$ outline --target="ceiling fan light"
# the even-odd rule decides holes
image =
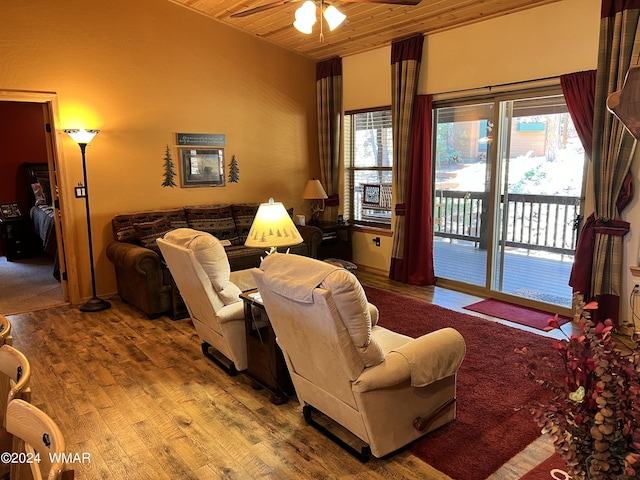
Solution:
[[[310,0],[307,0],[296,10],[295,15],[296,20],[302,22],[311,24],[315,23],[316,19],[316,6],[314,2]]]
[[[316,6],[314,2],[310,0],[307,0],[296,10],[295,15],[296,20],[294,21],[293,26],[299,31],[306,34],[312,34],[312,28],[316,21]]]
[[[347,16],[345,15],[332,5],[330,5],[324,10],[323,15],[329,26],[330,31],[332,31],[337,27],[343,23]]]
[[[302,33],[307,34],[311,34],[313,25],[315,22],[311,23],[297,20],[293,22],[293,26],[299,31]]]

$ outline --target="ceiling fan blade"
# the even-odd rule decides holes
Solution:
[[[262,12],[274,8],[301,1],[302,0],[280,0],[260,6],[256,7],[230,15],[230,18],[236,18],[248,16],[257,13]]]
[[[415,6],[419,4],[422,0],[341,0],[342,2],[349,3],[375,3],[388,4],[405,6]]]

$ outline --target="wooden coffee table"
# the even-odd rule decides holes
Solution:
[[[270,401],[277,405],[286,403],[291,396],[296,394],[281,350],[276,341],[276,337],[260,298],[256,298],[257,290],[243,292],[240,296],[244,303],[248,365],[247,372],[258,388],[263,387],[271,391]]]

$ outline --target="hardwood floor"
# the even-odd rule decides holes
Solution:
[[[10,316],[15,347],[24,352],[32,366],[32,401],[57,421],[66,439],[68,451],[85,460],[74,464],[77,479],[255,479],[445,479],[450,478],[403,450],[387,459],[372,459],[366,464],[361,463],[305,423],[298,403],[293,399],[281,406],[270,404],[268,391],[252,389],[252,381],[242,374],[230,377],[201,354],[199,340],[189,320],[173,321],[166,317],[151,321],[129,306],[112,298],[112,308],[103,312],[83,313],[76,308],[65,306]],[[426,300],[456,310],[478,298],[437,287],[412,287],[366,272],[358,272],[363,284]],[[553,453],[550,443],[541,438],[491,476],[492,480],[515,480]]]

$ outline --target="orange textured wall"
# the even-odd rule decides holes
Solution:
[[[11,99],[11,90],[49,92],[54,96],[55,145],[63,184],[60,192],[70,252],[79,265],[75,273],[83,299],[91,295],[83,201],[74,198],[73,188],[82,178],[80,150],[61,130],[67,128],[94,128],[102,130],[87,148],[87,156],[98,293],[106,296],[116,292],[114,271],[104,252],[112,237],[109,221],[114,214],[147,209],[229,202],[261,202],[273,197],[303,213],[307,205],[300,199],[307,179],[319,174],[315,108],[315,62],[279,48],[167,1],[147,0],[80,1],[53,2],[34,0],[27,3],[0,0],[0,87]],[[167,144],[177,164],[176,132],[226,134],[226,165],[235,154],[240,168],[240,182],[216,188],[162,188],[165,153]]]

